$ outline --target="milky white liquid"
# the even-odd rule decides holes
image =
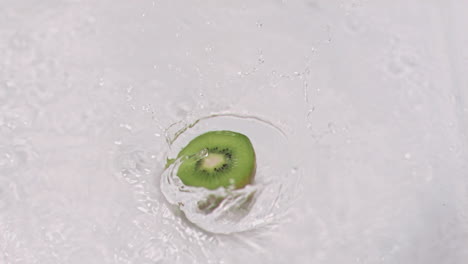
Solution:
[[[0,0],[0,263],[42,264],[57,263],[116,264],[185,263],[339,263],[467,264],[468,225],[467,146],[468,116],[467,3],[463,1],[273,0],[246,1],[114,0]],[[228,206],[241,204],[249,195],[239,194],[220,211],[217,219],[194,214],[177,204],[182,200],[189,206],[193,200],[164,188],[166,159],[201,132],[222,129],[245,132],[255,145],[260,174],[246,192],[254,192],[253,201],[245,210],[232,213]],[[232,117],[206,118],[193,125],[197,119],[226,113]]]

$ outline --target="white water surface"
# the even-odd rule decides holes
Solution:
[[[243,263],[340,264],[345,263],[468,264],[468,66],[468,2],[464,0],[380,0],[245,0],[229,1],[133,0],[0,0],[0,264],[65,264]],[[168,200],[161,185],[166,158],[178,150],[169,148],[168,139],[200,118],[219,114],[248,117],[249,121],[202,122],[186,130],[179,139],[187,141],[199,132],[227,128],[245,132],[251,138],[260,162],[258,178],[253,186],[269,196],[260,196],[240,225],[228,229],[210,228],[210,222],[192,223],[189,215]]]

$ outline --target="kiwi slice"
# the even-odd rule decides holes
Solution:
[[[252,182],[255,174],[256,166],[255,153],[252,145],[248,137],[240,133],[229,131],[213,131],[202,134],[190,141],[187,146],[182,149],[178,155],[178,158],[183,157],[183,160],[177,171],[177,175],[185,185],[190,186],[203,187],[209,189],[216,189],[220,187],[228,187],[232,186],[236,189],[241,188]]]

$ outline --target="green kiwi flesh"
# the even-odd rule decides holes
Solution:
[[[177,174],[185,185],[190,186],[203,187],[209,189],[216,189],[220,187],[227,188],[231,186],[237,189],[241,188],[252,182],[255,174],[256,166],[255,153],[251,142],[247,136],[236,132],[228,131],[213,131],[202,134],[190,141],[187,146],[182,149],[178,155],[178,159],[182,157],[182,162],[178,169]]]

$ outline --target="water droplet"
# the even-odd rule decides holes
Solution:
[[[7,152],[3,152],[5,153],[0,153],[0,167],[4,167],[8,166],[13,163],[13,160],[11,154]]]
[[[0,148],[0,172],[3,171],[9,171],[17,169],[23,164],[27,162],[28,156],[30,155],[27,151],[29,150],[16,149],[15,147],[7,148],[9,147],[5,148]]]
[[[329,122],[331,123],[327,123],[329,124],[327,125],[329,130],[332,134],[336,134],[335,124],[333,122]]]
[[[132,126],[128,124],[121,123],[119,126],[122,128],[124,128],[130,131],[132,130]]]
[[[100,87],[104,86],[104,79],[103,78],[99,78],[98,84]]]

